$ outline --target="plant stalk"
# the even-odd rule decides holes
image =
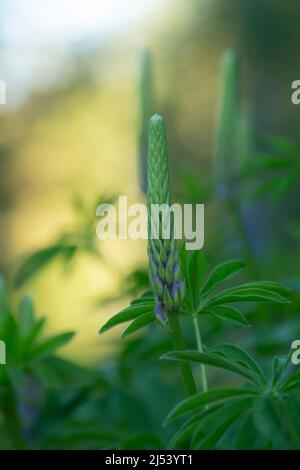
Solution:
[[[175,349],[179,351],[183,351],[186,349],[184,340],[182,336],[181,331],[178,315],[175,313],[171,313],[169,316],[169,320],[171,329],[171,333],[173,342]],[[182,378],[185,390],[187,396],[195,395],[197,391],[191,367],[188,363],[181,362],[180,367]]]
[[[193,321],[195,332],[197,348],[199,352],[203,352],[203,347],[201,335],[200,330],[199,321],[197,315],[193,315]],[[205,392],[208,390],[207,377],[206,372],[206,368],[204,364],[200,364],[200,373],[202,388],[203,392]]]

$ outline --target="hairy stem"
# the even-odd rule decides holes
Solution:
[[[183,351],[186,349],[185,344],[181,332],[179,320],[177,314],[171,313],[169,316],[169,318],[172,334],[173,343],[176,350]],[[197,391],[191,367],[188,363],[180,362],[180,368],[184,386],[187,397],[188,396],[195,394]]]
[[[193,315],[193,321],[196,339],[197,348],[199,352],[203,352],[203,348],[200,330],[199,321],[197,315]],[[207,378],[206,373],[206,369],[204,364],[200,364],[200,373],[202,388],[203,392],[206,392],[208,389]]]

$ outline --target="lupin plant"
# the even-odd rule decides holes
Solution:
[[[241,260],[232,260],[220,264],[207,276],[202,251],[187,251],[183,243],[179,251],[174,235],[174,225],[171,219],[171,211],[167,211],[168,218],[152,218],[151,208],[155,205],[169,207],[171,203],[166,133],[162,116],[155,115],[150,119],[148,145],[148,242],[149,274],[151,289],[132,301],[130,305],[109,319],[99,331],[103,333],[116,326],[131,321],[122,334],[123,338],[156,321],[165,328],[172,337],[175,350],[164,355],[161,359],[177,361],[180,367],[186,392],[188,397],[171,411],[167,421],[187,415],[188,419],[178,431],[168,446],[202,449],[215,448],[225,432],[240,419],[249,419],[254,430],[262,408],[275,407],[280,419],[285,419],[286,410],[282,411],[281,397],[289,401],[289,405],[293,407],[292,398],[286,395],[286,384],[292,383],[295,388],[299,387],[298,372],[286,379],[286,370],[289,363],[287,358],[281,368],[281,359],[275,358],[273,369],[275,374],[270,381],[258,364],[242,349],[231,344],[221,345],[209,350],[202,343],[198,321],[209,315],[240,327],[249,327],[249,322],[239,308],[243,303],[256,302],[287,303],[287,289],[276,282],[266,281],[249,282],[229,287],[222,285],[239,272],[245,265]],[[220,368],[234,373],[247,380],[250,386],[242,390],[235,388],[227,389],[207,390],[206,366]],[[186,350],[179,320],[181,316],[192,319],[194,326],[197,346],[195,350]],[[199,392],[192,368],[194,364],[199,364],[201,381]],[[170,238],[165,238],[165,223],[170,225]],[[243,444],[239,441],[238,445],[240,449]],[[232,304],[239,304],[237,308]]]
[[[147,188],[148,210],[148,248],[150,283],[155,301],[155,315],[158,321],[165,325],[169,325],[175,347],[181,349],[184,345],[181,335],[177,313],[183,303],[184,297],[184,282],[181,278],[179,256],[174,231],[174,224],[168,209],[171,202],[168,162],[168,156],[166,132],[163,118],[156,113],[150,120],[148,146],[148,171]],[[191,371],[187,364],[181,364],[181,369],[186,392],[193,393],[196,389]],[[158,219],[154,216],[152,210],[154,206],[166,207],[167,217],[163,218],[161,212]]]
[[[164,238],[164,229],[168,227],[162,227],[163,219],[160,214],[159,222],[160,226],[155,228],[157,221],[152,214],[152,208],[156,205],[158,206],[165,205],[166,208],[170,207],[170,189],[168,164],[167,143],[165,128],[163,118],[156,114],[151,118],[149,128],[148,180],[147,190],[148,208],[148,252],[149,262],[150,282],[156,302],[155,313],[158,320],[164,322],[168,322],[171,315],[178,311],[182,304],[184,296],[184,283],[181,277],[178,250],[174,236],[174,226],[171,219],[171,214],[166,218],[169,229],[170,238]]]

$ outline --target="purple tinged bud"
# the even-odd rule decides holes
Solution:
[[[149,249],[148,257],[149,255],[149,259],[150,269],[155,272],[157,266],[153,256],[150,250]]]
[[[167,310],[167,311],[171,312],[172,311],[174,306],[172,297],[170,292],[167,286],[165,286],[164,292],[164,296],[163,298],[164,304]]]
[[[171,284],[174,279],[173,279],[174,261],[173,257],[170,256],[170,254],[167,261],[166,270],[166,280],[169,285],[171,285]]]
[[[161,247],[160,256],[161,262],[164,264],[166,264],[167,258],[167,253],[164,248],[163,246]]]
[[[156,275],[155,280],[156,289],[160,297],[163,297],[164,291],[164,285],[162,281],[158,275]]]
[[[152,285],[154,284],[155,280],[155,276],[153,272],[151,272],[150,275],[150,281]]]
[[[172,296],[175,308],[179,308],[183,300],[184,296],[184,282],[182,281],[181,281],[174,283],[172,286]]]
[[[164,321],[165,319],[165,313],[163,301],[162,303],[161,301],[157,303],[155,307],[155,314],[157,318],[161,321]]]
[[[161,280],[164,282],[166,278],[166,276],[164,268],[162,264],[161,263],[158,267],[158,274]]]
[[[178,282],[180,279],[180,267],[178,262],[176,262],[174,267],[173,274],[173,278],[175,282]]]

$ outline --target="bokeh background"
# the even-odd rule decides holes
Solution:
[[[46,334],[69,330],[77,332],[75,338],[61,350],[61,356],[81,364],[90,364],[113,353],[120,342],[115,332],[99,338],[97,331],[105,319],[128,303],[131,295],[146,285],[146,244],[141,241],[96,241],[96,201],[126,194],[132,202],[145,201],[140,175],[145,146],[145,120],[154,111],[165,117],[168,134],[173,197],[182,202],[206,203],[205,253],[211,263],[225,260],[227,255],[248,256],[251,260],[249,273],[289,282],[298,289],[299,249],[299,186],[286,183],[284,195],[274,202],[271,187],[259,198],[252,199],[247,179],[241,179],[240,194],[244,201],[241,209],[247,245],[239,244],[234,226],[224,208],[212,194],[214,177],[219,116],[222,97],[224,52],[230,49],[239,61],[239,103],[247,123],[244,149],[238,159],[252,162],[262,152],[272,152],[264,140],[265,136],[284,137],[283,152],[299,143],[300,109],[291,103],[291,82],[299,78],[300,69],[299,52],[300,37],[299,26],[300,5],[298,1],[256,0],[143,0],[59,0],[0,0],[0,79],[5,81],[7,89],[7,105],[0,105],[0,267],[11,292],[14,306],[25,293],[35,298],[36,311],[47,316]],[[55,256],[36,274],[16,283],[19,266],[30,253],[53,244],[59,235],[78,226],[82,217],[90,218],[89,233],[94,247],[76,249],[68,261],[63,256]],[[234,155],[227,155],[226,168],[235,169]],[[283,343],[294,339],[288,331]]]

